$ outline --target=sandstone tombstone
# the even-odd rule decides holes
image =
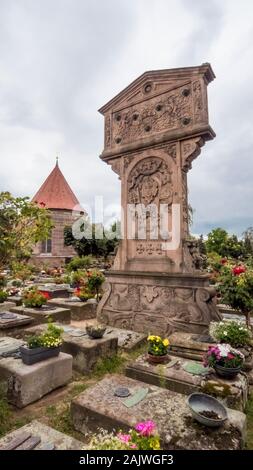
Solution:
[[[118,175],[121,182],[121,203],[123,211],[122,223],[122,238],[113,267],[107,274],[107,289],[98,308],[99,319],[113,326],[146,333],[151,332],[166,335],[178,330],[189,332],[200,333],[206,330],[211,320],[219,320],[220,316],[214,301],[215,291],[209,284],[209,277],[201,271],[201,259],[195,242],[189,238],[189,214],[187,196],[187,174],[193,161],[200,153],[201,147],[216,136],[208,122],[207,86],[215,77],[210,64],[206,63],[200,66],[166,70],[146,72],[137,79],[99,110],[105,117],[105,137],[104,148],[101,157]]]

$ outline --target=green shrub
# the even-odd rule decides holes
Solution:
[[[0,290],[0,303],[2,303],[7,300],[8,296],[8,293],[6,291]]]
[[[243,346],[250,343],[252,336],[251,332],[243,322],[239,320],[224,320],[220,322],[211,322],[209,328],[209,334],[214,340],[218,342],[227,343],[234,347]]]
[[[42,305],[46,304],[47,300],[47,296],[43,294],[36,288],[32,288],[25,291],[25,292],[23,296],[23,304],[28,308],[38,308],[42,307]]]
[[[91,266],[92,260],[90,256],[84,256],[82,257],[75,257],[67,264],[66,269],[69,271],[77,271],[81,269],[87,269]]]

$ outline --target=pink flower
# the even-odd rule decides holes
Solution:
[[[136,444],[132,444],[130,447],[130,448],[135,449],[137,449],[137,445]]]
[[[130,441],[131,437],[129,434],[124,434],[121,433],[117,434],[117,436],[120,440],[122,442],[126,444]]]
[[[146,422],[141,422],[137,424],[135,428],[141,435],[146,436],[150,436],[153,432],[155,428],[155,423],[152,421],[144,421]]]

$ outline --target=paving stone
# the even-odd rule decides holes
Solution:
[[[247,377],[243,374],[239,374],[234,380],[227,380],[216,376],[212,368],[208,374],[204,376],[198,375],[194,375],[184,370],[184,364],[193,364],[194,366],[195,361],[170,355],[169,360],[167,364],[150,364],[147,360],[147,355],[142,355],[126,367],[126,376],[145,382],[169,389],[178,393],[189,394],[198,391],[209,394],[219,399],[226,406],[243,411],[247,401],[249,389]]]
[[[223,427],[217,429],[204,427],[193,420],[190,409],[187,404],[187,396],[152,385],[148,386],[149,392],[143,400],[132,407],[128,408],[123,404],[124,399],[114,396],[115,390],[119,387],[127,387],[132,394],[141,389],[148,387],[145,383],[122,376],[114,374],[106,377],[94,386],[89,388],[73,400],[71,406],[71,415],[74,428],[84,434],[89,431],[96,432],[102,427],[110,431],[120,429],[126,432],[138,422],[146,420],[153,420],[156,424],[163,443],[163,447],[172,450],[178,449],[183,450],[193,449],[198,450],[242,449],[245,437],[246,416],[242,412],[228,409],[228,419]]]
[[[9,319],[5,319],[2,317],[0,312],[0,337],[8,335],[12,336],[12,335],[17,338],[21,329],[24,327],[33,323],[34,319],[26,315],[22,315],[15,313],[16,317],[17,318]],[[5,313],[9,313],[11,312],[7,312]]]
[[[15,302],[11,301],[7,301],[0,303],[0,313],[3,312],[11,310],[9,309],[16,306]]]
[[[57,388],[64,385],[70,381],[72,376],[72,356],[61,352],[58,357],[51,358],[28,366],[23,363],[21,359],[10,357],[0,359],[0,380],[7,381],[7,396],[8,402],[20,408],[22,408],[38,400],[48,393]]]
[[[65,298],[57,298],[49,301],[48,304],[54,305],[62,308],[66,308],[71,310],[71,320],[83,320],[96,318],[96,316],[97,302],[92,302],[88,300],[87,302],[75,301],[70,301],[69,299]],[[89,299],[92,300],[94,299]]]
[[[27,315],[34,318],[34,324],[48,323],[49,320],[54,322],[57,321],[64,323],[70,323],[71,317],[71,313],[69,309],[57,307],[52,306],[52,310],[48,310],[47,308],[42,307],[38,309],[32,308],[26,308],[23,306],[9,308],[12,313],[18,313],[21,315]]]
[[[41,441],[35,448],[34,450],[40,450],[48,444],[52,444],[54,446],[54,450],[82,450],[84,446],[82,442],[75,439],[46,425],[36,420],[33,420],[28,424],[8,434],[0,439],[0,450],[7,445],[12,442],[12,440],[17,438],[27,433],[31,434],[31,435],[40,437]]]

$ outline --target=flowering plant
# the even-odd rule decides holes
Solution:
[[[167,339],[163,339],[159,336],[149,335],[148,338],[148,352],[153,355],[158,356],[166,355],[168,350],[169,342],[169,340]]]
[[[23,303],[26,307],[35,308],[39,308],[47,302],[47,297],[46,293],[42,292],[41,292],[36,288],[34,287],[23,292]]]
[[[244,356],[241,352],[237,350],[232,348],[229,344],[218,344],[220,345],[209,346],[208,350],[203,360],[205,367],[215,367],[216,364],[220,365],[226,368],[236,368],[242,366],[244,360]]]
[[[98,270],[94,270],[92,271],[87,271],[87,286],[90,292],[95,293],[98,299],[99,291],[101,286],[105,280],[105,278],[102,272]]]
[[[4,290],[0,290],[0,303],[2,303],[7,300],[8,297],[8,293]]]
[[[86,301],[91,298],[93,298],[93,294],[88,291],[86,287],[77,287],[74,291],[74,295],[80,299],[80,300],[85,302]]]
[[[134,429],[132,429],[126,434],[119,432],[115,435],[102,430],[100,434],[95,436],[91,439],[89,448],[95,450],[160,450],[160,438],[156,431],[156,426],[154,422],[150,420],[143,422],[138,422]]]
[[[246,318],[246,322],[249,329],[250,327],[250,315],[253,310],[253,270],[252,268],[241,265],[232,266],[228,263],[221,268],[219,279],[218,277],[219,286],[218,288],[223,300],[223,302],[229,305],[234,309],[242,311]]]
[[[35,348],[42,347],[51,348],[60,346],[62,343],[62,335],[64,330],[62,328],[58,327],[51,323],[49,323],[46,331],[40,335],[32,336],[31,337],[27,339],[27,343],[30,350]]]
[[[227,343],[235,347],[243,346],[250,343],[252,336],[251,332],[246,325],[242,321],[238,320],[224,320],[220,322],[211,322],[209,326],[209,334],[215,341],[223,343]]]

